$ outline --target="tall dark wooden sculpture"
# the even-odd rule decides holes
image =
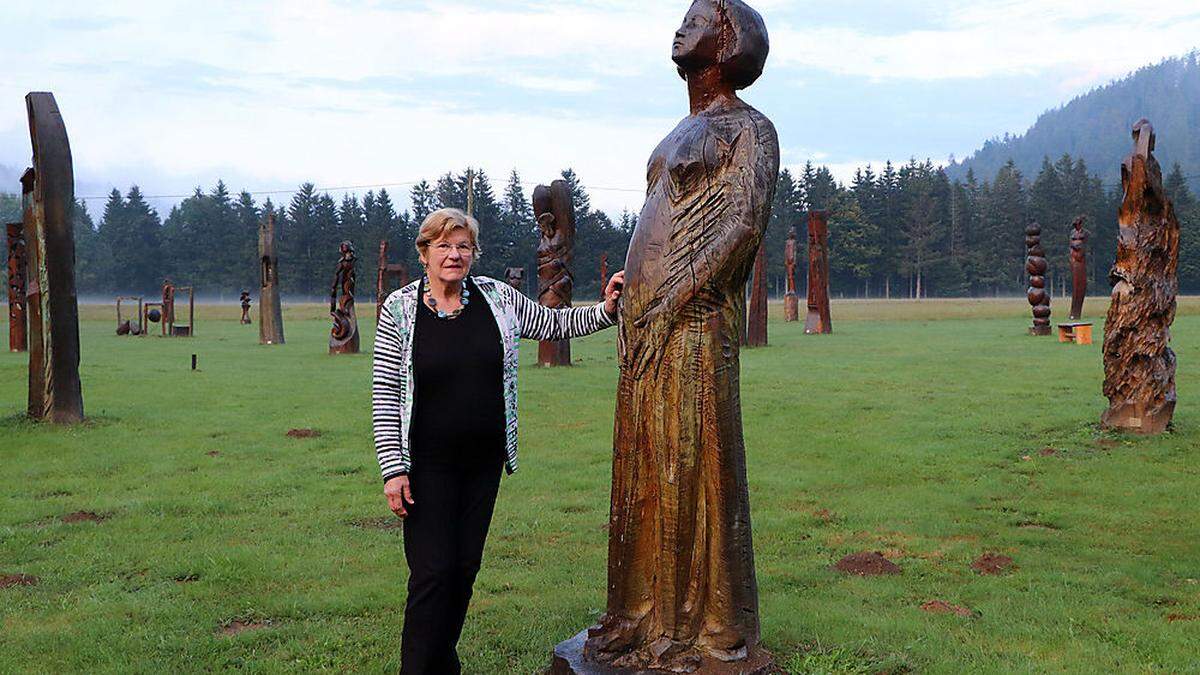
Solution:
[[[520,267],[511,267],[506,268],[505,277],[507,283],[514,288],[523,293],[524,291],[524,283],[525,269]]]
[[[259,314],[260,345],[285,344],[279,287],[278,262],[276,251],[275,222],[275,213],[268,213],[266,218],[259,223],[259,243],[260,275]]]
[[[394,290],[408,285],[409,279],[407,268],[403,263],[388,263],[388,256],[389,244],[386,240],[381,240],[379,246],[379,256],[377,272],[376,305],[376,320],[377,324],[385,301]]]
[[[26,275],[27,251],[24,236],[23,223],[10,223],[6,225],[7,249],[7,257],[9,335],[11,352],[24,352],[28,349],[26,314],[26,296],[27,290]]]
[[[746,346],[751,347],[763,347],[768,345],[767,311],[768,307],[767,297],[766,262],[766,254],[765,245],[760,245],[756,253],[753,269],[750,298],[747,313]]]
[[[605,302],[605,290],[608,283],[608,257],[607,253],[602,253],[600,258],[599,295],[599,302]]]
[[[784,250],[785,266],[786,288],[784,309],[785,309],[785,322],[798,322],[798,299],[796,285],[796,249],[797,241],[795,227],[791,227],[789,231]]]
[[[333,322],[329,344],[329,354],[359,354],[360,339],[355,310],[354,296],[356,279],[356,256],[351,242],[345,241],[339,245],[340,258],[336,266],[330,297],[330,315]]]
[[[809,259],[807,301],[807,313],[805,323],[805,334],[832,334],[829,292],[828,234],[828,215],[826,211],[814,210],[809,213],[808,233]]]
[[[575,217],[571,192],[565,180],[555,180],[549,187],[538,185],[533,192],[533,208],[541,233],[537,254],[539,285],[538,302],[547,308],[571,307],[573,290],[573,275],[571,271],[575,234]],[[570,340],[558,341],[543,341],[539,343],[539,366],[571,366]]]
[[[1080,215],[1074,222],[1070,238],[1070,267],[1072,275],[1072,303],[1069,317],[1070,321],[1078,321],[1081,317],[1087,290],[1087,272],[1086,251],[1088,235],[1084,229],[1085,217]]]
[[[246,290],[242,290],[240,294],[240,303],[242,311],[240,322],[243,325],[248,325],[252,323],[250,316],[251,300],[250,293]]]
[[[164,279],[162,287],[162,298],[161,311],[162,315],[161,324],[164,335],[169,336],[174,336],[175,312],[175,287],[170,279]]]
[[[83,402],[79,373],[80,351],[78,313],[74,271],[75,253],[72,220],[74,201],[73,162],[64,123],[53,95],[44,91],[27,94],[26,102],[33,153],[33,167],[22,176],[24,233],[27,250],[27,297],[29,356],[28,414],[33,418],[49,420],[59,424],[77,423],[84,419]]]
[[[1025,243],[1027,247],[1026,270],[1029,276],[1029,287],[1027,291],[1028,302],[1033,306],[1033,324],[1029,331],[1029,335],[1040,336],[1050,335],[1051,300],[1049,292],[1046,288],[1045,274],[1047,269],[1047,263],[1040,240],[1041,228],[1038,223],[1032,222],[1027,226]]]
[[[609,543],[607,610],[597,626],[558,646],[552,672],[609,672],[603,668],[624,668],[636,671],[762,673],[774,667],[759,643],[758,603],[739,395],[739,339],[745,315],[745,287],[768,220],[779,167],[778,141],[772,122],[735,95],[759,77],[768,52],[767,32],[760,15],[739,0],[699,0],[693,3],[673,44],[673,58],[687,82],[691,113],[656,147],[649,161],[647,197],[630,243],[619,329],[620,380],[617,401]]]
[[[1117,256],[1110,274],[1113,290],[1106,321],[1103,349],[1105,372],[1103,391],[1111,404],[1101,417],[1102,427],[1144,434],[1159,434],[1170,426],[1176,402],[1175,375],[1177,358],[1169,345],[1171,326],[1175,317],[1178,286],[1177,273],[1180,231],[1173,204],[1163,191],[1161,169],[1153,154],[1156,139],[1152,125],[1143,118],[1133,129],[1134,151],[1123,163],[1121,173],[1124,194],[1118,215],[1119,230]]]

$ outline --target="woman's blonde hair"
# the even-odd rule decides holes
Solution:
[[[425,254],[429,245],[456,230],[466,229],[476,256],[481,253],[478,243],[479,235],[479,223],[475,218],[456,208],[443,208],[429,214],[425,219],[420,227],[415,244],[418,253]]]

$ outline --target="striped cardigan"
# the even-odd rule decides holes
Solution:
[[[378,321],[374,347],[372,404],[375,447],[384,481],[411,470],[409,435],[415,393],[412,357],[412,341],[417,309],[419,280],[391,294],[383,304]],[[471,277],[492,311],[499,328],[503,351],[503,386],[506,424],[506,470],[510,474],[517,470],[517,387],[518,353],[521,338],[537,340],[560,340],[581,337],[614,325],[616,320],[607,314],[602,304],[585,307],[557,309],[547,308],[530,299],[506,283],[485,277]]]

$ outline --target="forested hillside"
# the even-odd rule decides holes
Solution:
[[[1101,176],[1107,186],[1119,182],[1119,163],[1130,151],[1132,125],[1143,116],[1152,122],[1158,135],[1157,155],[1164,168],[1178,162],[1192,186],[1200,185],[1200,133],[1200,55],[1193,53],[1142,68],[1129,76],[1080,96],[1059,108],[1045,112],[1024,135],[992,139],[970,157],[947,168],[950,177],[965,180],[969,168],[979,177],[993,177],[1010,159],[1023,174],[1032,175],[1038,171],[1044,157],[1056,158],[1068,154],[1082,160]]]

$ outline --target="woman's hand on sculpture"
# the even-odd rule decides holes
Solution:
[[[625,275],[624,269],[614,274],[609,280],[604,292],[605,302],[605,311],[611,316],[617,315],[618,309],[618,301],[623,290]]]
[[[384,492],[390,508],[399,518],[404,519],[408,514],[405,504],[411,505],[415,504],[412,495],[409,478],[406,474],[389,479],[385,484]]]

